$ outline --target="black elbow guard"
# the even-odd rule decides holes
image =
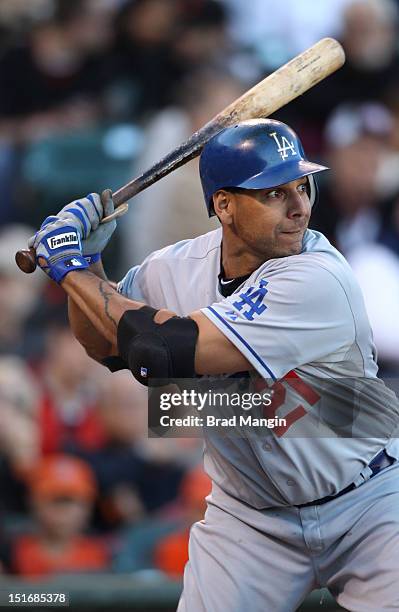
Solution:
[[[128,367],[126,363],[123,359],[118,356],[110,356],[105,358],[100,362],[106,367],[113,373],[124,369],[128,369]]]
[[[117,341],[120,356],[125,360],[136,379],[143,384],[148,385],[148,379],[163,379],[190,378],[195,376],[195,368],[194,364],[196,344],[199,331],[196,322],[189,318],[174,317],[161,324],[155,323],[153,319],[158,310],[145,306],[140,309],[126,311],[119,322],[117,333]]]

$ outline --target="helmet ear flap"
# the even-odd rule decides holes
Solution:
[[[318,189],[317,182],[314,176],[314,175],[311,174],[307,176],[308,180],[308,189],[307,189],[310,202],[312,208],[317,203],[318,197]]]
[[[212,216],[216,216],[216,214],[214,209],[213,194],[212,196],[208,202],[207,209],[208,213],[208,217],[211,218]]]

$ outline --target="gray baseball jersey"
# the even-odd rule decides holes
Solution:
[[[361,292],[347,262],[322,234],[307,229],[302,251],[299,255],[267,260],[229,298],[223,298],[218,288],[221,254],[221,230],[216,230],[198,238],[181,242],[152,254],[139,266],[132,268],[118,286],[118,290],[128,297],[144,302],[157,309],[167,308],[183,316],[200,309],[242,353],[252,365],[257,377],[276,394],[269,415],[285,418],[284,426],[268,430],[259,428],[241,437],[206,435],[205,469],[223,491],[255,508],[298,505],[337,493],[353,482],[362,482],[370,477],[369,461],[383,448],[387,448],[392,457],[399,458],[398,432],[399,412],[397,397],[377,378],[376,354]]]

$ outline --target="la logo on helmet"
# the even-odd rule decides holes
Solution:
[[[289,142],[289,140],[283,135],[280,143],[277,133],[278,132],[274,132],[269,134],[270,137],[273,137],[277,145],[277,149],[281,156],[282,160],[286,160],[288,157],[288,151],[292,151],[291,152],[292,157],[297,155],[296,149],[295,151],[294,141]]]

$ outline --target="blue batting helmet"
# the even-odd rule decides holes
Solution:
[[[200,173],[202,186],[209,216],[214,215],[212,195],[219,190],[225,188],[265,189],[279,186],[305,176],[309,176],[309,195],[312,206],[317,198],[317,186],[313,174],[326,170],[327,167],[306,160],[302,145],[296,133],[287,125],[279,121],[267,119],[255,119],[242,122],[234,126],[226,128],[214,136],[205,146],[200,157]]]

